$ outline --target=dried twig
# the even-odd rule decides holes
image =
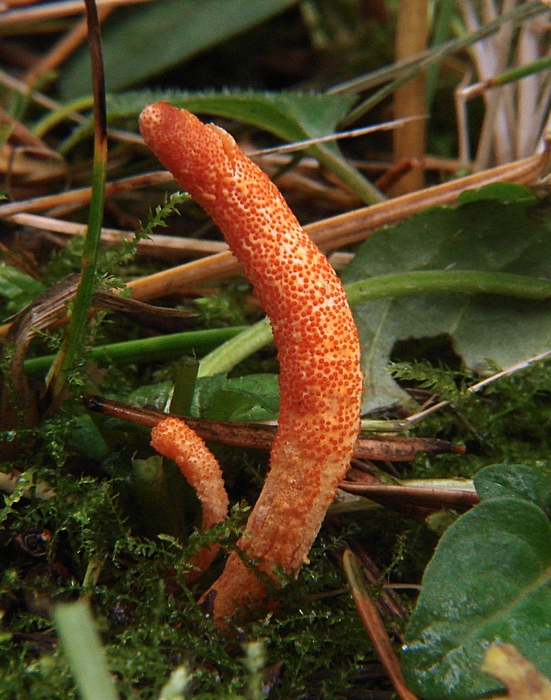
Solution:
[[[400,669],[400,664],[377,609],[370,597],[364,582],[360,566],[355,556],[350,550],[346,550],[343,556],[343,564],[345,571],[358,612],[366,629],[377,654],[401,700],[418,700],[416,696],[407,688]]]

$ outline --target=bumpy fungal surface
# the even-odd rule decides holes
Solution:
[[[305,233],[275,185],[242,151],[230,135],[214,125],[205,125],[192,114],[160,101],[146,108],[140,116],[140,129],[146,142],[177,181],[205,209],[223,233],[232,252],[238,257],[271,321],[280,364],[280,418],[272,449],[269,474],[238,545],[268,575],[275,579],[277,567],[295,573],[305,561],[339,483],[346,473],[359,429],[362,377],[359,363],[360,349],[357,331],[341,284],[326,258]],[[229,558],[224,572],[212,588],[216,591],[214,614],[217,619],[233,614],[237,606],[265,594],[264,587],[254,572],[234,553]]]
[[[160,454],[175,461],[180,470],[191,486],[195,489],[202,506],[202,528],[207,529],[216,523],[223,521],[227,516],[229,502],[220,465],[200,436],[182,420],[170,416],[159,422],[151,431],[151,444]],[[216,555],[219,547],[213,546],[199,552],[193,563],[196,568],[196,575],[206,569]],[[195,577],[191,573],[190,578]]]

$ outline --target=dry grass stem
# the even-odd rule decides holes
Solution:
[[[428,0],[399,0],[396,40],[396,60],[400,61],[426,50],[428,33]],[[425,139],[426,119],[409,121],[401,128],[394,131],[393,138],[395,163],[414,158],[421,164],[425,154]],[[397,120],[426,113],[425,73],[421,72],[396,90],[394,96],[394,114]],[[410,169],[393,187],[393,192],[398,195],[424,188],[424,170],[419,165]]]
[[[66,1],[47,3],[48,4],[41,3],[28,7],[9,10],[0,15],[0,29],[15,25],[24,24],[28,26],[31,22],[35,23],[58,19],[76,15],[84,14],[85,10],[85,3],[81,0],[66,0]],[[114,7],[131,4],[135,4],[152,1],[150,0],[96,0],[96,4],[99,9],[105,7]]]
[[[410,461],[421,452],[432,454],[447,452],[462,452],[462,447],[440,440],[394,436],[359,436],[353,451],[353,457],[357,459]],[[256,424],[216,421],[185,417],[185,421],[191,427],[205,440],[224,444],[270,450],[277,425]],[[149,427],[153,427],[168,415],[159,411],[133,407],[123,403],[97,396],[85,395],[83,399],[86,406],[91,410]]]
[[[509,376],[537,362],[545,359],[551,355],[551,349],[526,360],[515,364],[488,377],[480,381],[468,388],[468,393],[476,393],[486,386],[498,380],[503,377]],[[412,425],[416,424],[429,415],[445,407],[450,405],[450,401],[440,401],[412,415],[405,419],[408,424]]]
[[[92,190],[91,186],[60,193],[21,201],[11,202],[0,206],[0,219],[8,218],[14,214],[44,211],[56,207],[72,204],[86,204],[90,201]],[[172,181],[172,176],[165,171],[156,171],[109,182],[106,185],[106,197],[113,196],[143,188],[145,189]]]
[[[3,127],[9,127],[11,136],[21,143],[41,150],[53,154],[59,158],[59,156],[43,141],[34,134],[21,123],[8,114],[4,109],[0,108],[0,125]]]
[[[46,75],[60,66],[87,38],[87,22],[84,18],[77,22],[73,28],[62,37],[59,41],[27,74],[24,81],[27,85],[32,85],[40,78]],[[98,8],[98,18],[101,23],[114,11],[115,5],[106,4]]]
[[[496,34],[472,45],[471,54],[479,81],[469,86],[471,75],[469,71],[456,90],[456,106],[458,117],[460,152],[463,162],[467,163],[469,159],[469,131],[466,106],[469,99],[482,95],[486,109],[481,133],[478,142],[474,170],[481,171],[496,163],[503,163],[528,156],[536,151],[547,126],[551,93],[551,75],[548,70],[528,75],[512,83],[496,87],[495,78],[505,71],[513,68],[526,66],[546,55],[548,18],[540,16],[525,21],[517,33],[509,23],[503,25]],[[467,31],[473,31],[498,17],[497,5],[482,2],[479,12],[469,0],[461,0],[460,6]],[[504,14],[514,8],[515,0],[505,0],[501,5],[500,14]]]
[[[385,225],[396,223],[431,206],[456,203],[460,193],[467,189],[478,188],[490,183],[503,181],[524,184],[533,183],[548,164],[548,152],[483,172],[454,180],[450,182],[317,222],[303,227],[324,252],[367,238],[372,232]],[[146,276],[129,283],[133,297],[143,300],[178,292],[188,286],[211,281],[238,274],[240,270],[239,264],[229,251]]]
[[[350,550],[346,550],[343,557],[343,563],[351,588],[351,592],[359,614],[377,654],[389,677],[400,700],[418,700],[416,696],[407,688],[401,672],[400,663],[385,628],[375,604],[369,595],[362,579],[362,573],[359,563]]]
[[[152,234],[146,239],[139,241],[137,245],[139,252],[143,253],[187,257],[201,255],[207,255],[227,250],[227,246],[224,242],[175,236]],[[7,220],[20,225],[35,228],[40,230],[58,233],[68,236],[83,235],[86,231],[86,224],[75,223],[56,218],[24,213],[11,216]],[[108,245],[114,245],[125,239],[130,240],[135,236],[134,232],[116,229],[102,228],[102,242]]]
[[[481,501],[474,490],[462,489],[454,489],[403,485],[369,484],[353,483],[345,481],[340,483],[340,488],[348,493],[363,496],[384,506],[403,505],[414,506],[433,509],[449,508],[463,513]]]

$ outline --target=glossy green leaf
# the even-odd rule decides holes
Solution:
[[[89,414],[83,414],[74,418],[71,433],[71,441],[78,449],[78,453],[99,461],[106,457],[109,451],[109,447],[100,431]]]
[[[501,690],[500,683],[479,671],[485,649],[494,642],[508,642],[514,644],[522,655],[537,665],[540,671],[547,675],[551,673],[551,526],[542,510],[528,501],[511,497],[501,497],[482,502],[451,525],[441,539],[423,577],[421,595],[406,631],[402,665],[407,683],[414,692],[428,700],[463,699]]]
[[[167,380],[151,384],[145,384],[137,388],[129,394],[126,400],[130,405],[138,407],[149,407],[161,411],[167,410],[171,397],[173,385],[173,381]]]
[[[192,410],[193,415],[216,420],[235,421],[272,420],[277,418],[279,405],[279,394],[278,379],[276,375],[268,374],[259,374],[227,379],[223,373],[207,377],[202,377],[197,380],[196,390]]]
[[[408,399],[385,369],[396,341],[412,338],[428,338],[444,334],[449,335],[454,350],[471,369],[486,367],[488,360],[504,368],[549,349],[551,342],[551,301],[522,300],[500,295],[481,295],[449,293],[434,293],[374,301],[356,305],[354,311],[363,350],[362,362],[366,378],[364,411]],[[505,203],[493,200],[471,202],[455,208],[439,207],[428,210],[398,225],[379,230],[359,248],[354,259],[341,276],[345,284],[386,275],[425,270],[481,271],[510,273],[545,279],[551,279],[551,222],[546,205],[533,206],[524,202]]]
[[[250,28],[293,5],[295,0],[180,0],[158,0],[154,2],[134,6],[126,10],[120,10],[105,23],[103,31],[103,50],[107,87],[108,91],[119,90],[150,78],[235,35]],[[90,73],[88,52],[84,48],[66,65],[59,82],[63,97],[70,100],[88,93],[90,89]]]
[[[474,484],[481,501],[506,496],[512,496],[530,501],[544,510],[547,514],[551,514],[551,470],[547,465],[495,464],[482,469],[474,476]]]

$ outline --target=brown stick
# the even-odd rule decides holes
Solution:
[[[353,458],[380,461],[410,461],[421,452],[432,455],[446,452],[463,453],[464,447],[441,440],[392,436],[376,436],[367,438],[360,436],[353,450]],[[182,419],[205,440],[230,445],[270,450],[277,427],[272,425],[217,421],[186,417]],[[83,402],[88,409],[152,428],[168,416],[164,412],[132,407],[120,402],[93,395],[83,395]],[[357,484],[361,489],[366,486]]]
[[[428,31],[428,0],[400,0],[398,7],[398,14],[396,36],[396,60],[406,59],[427,49]],[[406,122],[400,129],[393,130],[394,163],[399,163],[408,159],[415,159],[420,164],[425,156],[426,119],[417,119]],[[397,89],[394,94],[394,118],[402,118],[426,114],[425,75],[423,71]],[[398,195],[413,191],[420,190],[424,187],[424,172],[422,166],[416,165],[393,186],[393,194]]]

